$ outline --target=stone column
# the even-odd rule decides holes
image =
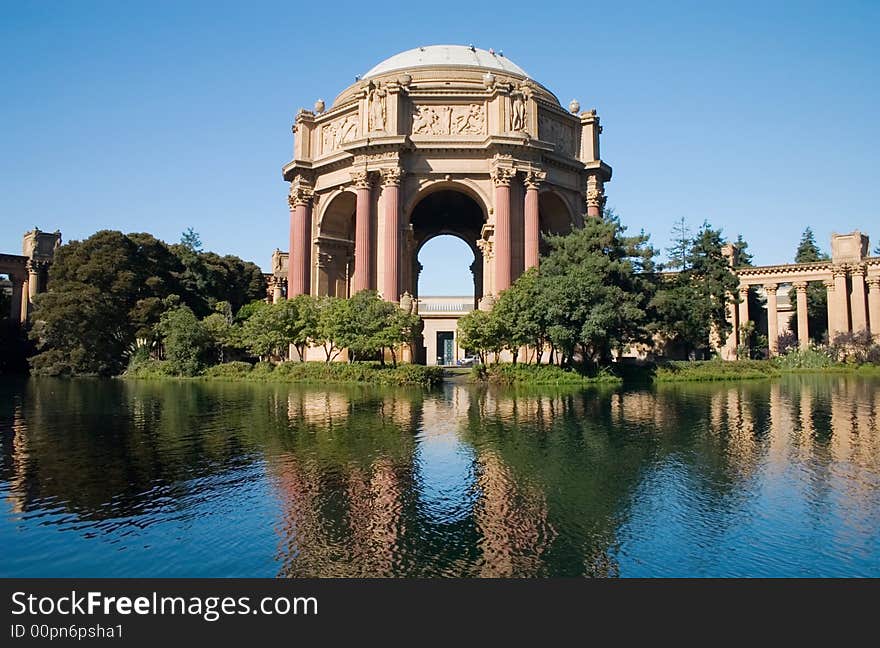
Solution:
[[[799,345],[802,350],[809,347],[808,315],[807,296],[807,282],[795,282],[793,286],[796,292],[797,315],[798,333]]]
[[[510,204],[510,184],[514,174],[513,169],[499,167],[493,170],[492,176],[495,186],[494,200],[495,230],[495,240],[494,249],[496,264],[494,293],[497,294],[510,287],[511,281],[511,227]]]
[[[846,269],[843,267],[833,269],[834,293],[833,305],[829,294],[829,309],[833,308],[834,314],[834,327],[831,326],[831,320],[829,317],[829,338],[833,338],[834,334],[846,332],[850,331],[849,320],[849,312],[847,294]]]
[[[292,183],[289,199],[291,210],[290,246],[288,269],[288,297],[291,298],[297,295],[310,293],[311,209],[312,193],[310,189]]]
[[[861,267],[856,267],[851,270],[851,282],[852,288],[850,300],[852,315],[852,328],[853,332],[868,330],[868,325],[866,303],[865,268],[862,265]]]
[[[40,267],[31,259],[28,263],[28,295],[31,302],[33,302],[34,298],[40,291],[39,281],[40,279]]]
[[[867,279],[868,289],[869,319],[869,327],[875,338],[880,339],[880,276],[874,276]]]
[[[778,329],[777,284],[765,284],[764,287],[767,297],[768,336],[769,352],[770,356],[774,356],[778,354],[778,340],[779,334]]]
[[[834,333],[836,329],[835,316],[836,312],[835,303],[836,298],[834,281],[832,279],[823,281],[826,291],[826,302],[828,329],[827,334],[829,341],[833,338]]]
[[[587,217],[601,218],[602,212],[605,202],[604,185],[602,179],[595,175],[588,176],[587,187]]]
[[[273,290],[272,297],[273,304],[280,302],[283,296],[282,289],[281,279],[277,277],[273,279],[272,286]]]
[[[371,258],[372,254],[371,243],[371,203],[370,178],[368,172],[354,172],[352,177],[356,190],[355,258],[355,264],[352,294],[364,290],[371,289]]]
[[[400,240],[399,195],[401,175],[401,168],[390,168],[382,171],[382,177],[385,218],[385,243],[384,248],[385,260],[385,267],[382,291],[382,295],[385,300],[398,303],[400,296],[400,286],[399,282],[400,272],[399,264],[400,256]]]
[[[23,323],[27,322],[30,304],[29,297],[29,285],[28,274],[25,274],[21,282],[20,295],[20,307],[19,312],[20,322]]]
[[[739,288],[739,293],[740,301],[738,307],[739,311],[738,324],[738,329],[739,329],[750,320],[748,299],[749,291],[749,285],[741,285]],[[742,336],[742,331],[738,330],[737,334],[740,345],[745,345],[746,341]]]
[[[545,175],[544,173],[532,171],[527,174],[524,182],[526,187],[524,211],[525,241],[524,266],[526,270],[533,267],[537,267],[539,263],[540,228],[539,223],[539,186]]]
[[[12,291],[9,316],[13,322],[17,322],[21,321],[22,301],[26,301],[22,290],[25,285],[22,280],[20,275],[14,275],[10,274],[9,279],[12,285]]]

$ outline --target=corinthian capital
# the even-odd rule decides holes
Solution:
[[[301,205],[308,205],[312,200],[314,195],[311,187],[294,182],[291,186],[288,197],[288,203],[291,208]]]
[[[510,186],[512,179],[515,174],[515,169],[506,167],[495,167],[491,172],[491,177],[495,186]]]
[[[399,186],[400,184],[403,173],[402,169],[398,167],[391,167],[393,168],[382,169],[380,172],[383,186]]]
[[[587,186],[586,199],[588,207],[594,207],[603,208],[606,201],[604,190],[604,184],[601,179],[594,175],[590,175],[587,180]]]
[[[370,173],[363,171],[356,171],[351,173],[352,182],[355,188],[358,189],[370,188],[371,184],[371,178]]]
[[[527,189],[539,190],[540,186],[546,179],[546,172],[534,170],[527,172],[524,179],[524,183]]]

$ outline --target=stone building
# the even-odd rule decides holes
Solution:
[[[6,275],[6,281],[0,280],[0,287],[10,298],[9,318],[22,323],[27,321],[28,314],[32,308],[34,295],[46,291],[48,276],[48,269],[52,262],[55,251],[61,244],[61,233],[57,231],[50,233],[35,228],[23,235],[22,255],[0,254],[0,275]]]
[[[581,111],[577,100],[564,107],[555,95],[501,53],[468,46],[424,46],[398,54],[374,66],[327,106],[319,99],[313,111],[300,110],[294,123],[294,158],[282,168],[283,178],[289,183],[290,253],[273,254],[272,299],[301,294],[347,296],[364,289],[376,289],[383,298],[398,303],[404,295],[413,299],[420,313],[426,310],[419,298],[419,249],[438,235],[453,235],[464,241],[473,253],[474,308],[491,308],[497,295],[527,269],[538,264],[543,232],[563,233],[602,213],[611,168],[600,159],[600,123],[595,110]],[[425,349],[455,333],[453,314],[446,330],[427,328],[438,340],[426,341]],[[427,363],[436,363],[435,353],[425,354]]]
[[[739,279],[739,303],[728,310],[728,320],[733,326],[733,331],[720,351],[725,359],[736,359],[737,346],[743,343],[741,329],[743,324],[754,319],[749,311],[748,290],[757,287],[766,298],[767,320],[767,333],[770,355],[778,354],[778,337],[789,328],[792,309],[788,308],[788,316],[780,314],[779,294],[784,293],[788,302],[793,290],[797,306],[797,325],[799,346],[809,346],[809,334],[807,315],[807,287],[809,282],[821,282],[827,291],[828,336],[832,338],[839,333],[868,331],[880,340],[880,257],[868,256],[869,238],[860,232],[856,231],[846,234],[833,234],[831,242],[831,259],[812,263],[790,264],[737,268],[735,272]]]

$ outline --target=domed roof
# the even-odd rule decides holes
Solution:
[[[362,78],[366,79],[394,71],[428,67],[478,68],[499,71],[527,78],[530,76],[521,68],[498,52],[462,45],[433,45],[416,48],[399,53],[381,62],[368,71]]]

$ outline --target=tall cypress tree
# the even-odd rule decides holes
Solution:
[[[826,288],[819,282],[809,282],[807,288],[807,313],[809,337],[816,342],[821,342],[827,333],[828,328],[827,311],[827,295]],[[809,226],[803,233],[794,257],[795,263],[810,263],[828,260],[828,255],[823,253],[816,242],[814,234]],[[794,333],[798,334],[798,326],[796,294],[793,290],[791,295],[794,311],[791,321],[791,328]]]

